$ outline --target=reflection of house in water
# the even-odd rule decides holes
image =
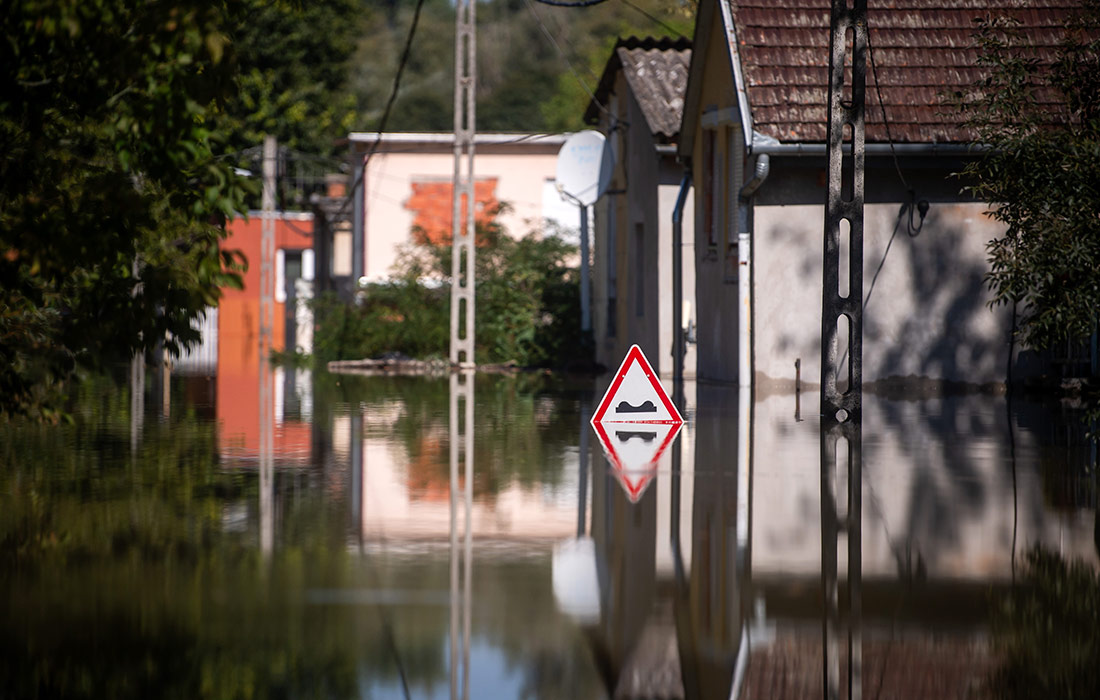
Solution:
[[[228,225],[229,237],[224,247],[242,251],[249,262],[241,290],[225,289],[219,306],[217,332],[213,340],[217,346],[217,418],[219,422],[223,455],[254,456],[259,452],[260,381],[259,366],[261,212],[251,212],[248,219],[235,219]],[[275,212],[275,287],[272,349],[279,351],[294,348],[309,352],[312,342],[312,315],[308,307],[314,275],[312,243],[313,214],[296,212]],[[271,399],[273,403],[275,452],[280,460],[303,460],[308,458],[310,448],[308,372],[276,369]],[[293,416],[305,409],[305,422],[283,419],[288,413]]]
[[[856,584],[862,612],[857,641],[863,654],[863,688],[880,688],[883,697],[954,697],[982,684],[993,661],[989,646],[988,613],[996,592],[1008,589],[1028,549],[1038,543],[1066,557],[1100,565],[1097,549],[1095,459],[1089,451],[1053,444],[1049,436],[1066,436],[1062,413],[1014,403],[1011,427],[1004,397],[981,394],[909,401],[865,395],[859,579],[847,582],[847,535],[821,519],[821,443],[817,418],[803,419],[796,400],[816,409],[818,394],[764,397],[752,404],[751,472],[745,480],[737,460],[738,397],[735,389],[702,385],[688,412],[695,420],[682,439],[695,453],[683,459],[681,472],[663,473],[637,505],[632,505],[599,458],[593,465],[592,528],[600,590],[598,617],[579,622],[586,628],[609,693],[615,697],[731,697],[774,698],[822,695],[822,550],[830,541],[837,548],[840,591]],[[1071,477],[1077,497],[1073,504],[1046,484],[1064,482]],[[844,493],[846,474],[836,474],[834,492]],[[671,561],[665,559],[665,542],[672,542]],[[849,619],[841,606],[840,626]]]
[[[347,412],[333,417],[333,448],[338,462],[346,459],[351,471],[350,493],[356,530],[364,542],[386,545],[422,541],[443,543],[450,539],[451,517],[447,422],[419,424],[414,438],[402,439],[395,427],[405,408],[399,399],[382,410],[362,413],[354,406]],[[555,486],[527,487],[512,479],[498,488],[484,489],[475,484],[471,522],[474,540],[535,540],[547,545],[572,534],[576,527],[577,457],[575,451],[565,455],[562,467],[563,481]],[[492,466],[475,464],[475,479]]]

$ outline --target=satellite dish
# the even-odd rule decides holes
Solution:
[[[614,164],[614,159],[610,144],[600,132],[592,130],[586,130],[572,134],[559,151],[556,170],[556,186],[560,193],[566,198],[582,206],[592,205],[603,195],[609,185]]]

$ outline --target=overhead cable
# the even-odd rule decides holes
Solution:
[[[378,135],[364,159],[363,165],[348,192],[336,215],[341,215],[352,200],[357,189],[360,185],[366,171],[366,166],[379,147],[385,133],[387,123],[400,86],[402,76],[408,61],[422,8],[426,0],[417,0],[417,2],[399,63],[395,73],[391,91],[379,123]]]
[[[594,104],[607,115],[613,118],[614,115],[598,100],[593,92],[580,76],[570,60],[554,37],[549,31],[538,14],[531,0],[524,0],[544,35],[567,66],[577,82],[589,96]],[[544,0],[534,0],[537,2],[542,2],[545,4],[555,4]],[[580,7],[585,5],[568,5]],[[605,0],[598,0],[602,2]]]

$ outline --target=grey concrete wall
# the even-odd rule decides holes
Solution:
[[[611,132],[607,123],[600,126],[609,136],[617,162],[608,193],[597,203],[593,263],[593,327],[597,361],[614,371],[631,345],[638,344],[660,376],[672,376],[672,215],[684,169],[671,156],[659,154],[642,112],[620,75],[617,91],[608,108],[625,125]],[[690,195],[684,219],[683,296],[696,308],[694,294],[693,215]],[[689,348],[685,363],[685,375],[694,376],[695,348]]]
[[[675,163],[671,157],[664,157],[661,163],[661,178],[657,193],[658,209],[658,274],[660,282],[659,307],[659,344],[661,359],[659,368],[655,368],[662,376],[671,377],[673,373],[672,350],[676,332],[673,322],[675,302],[673,295],[673,228],[672,219],[683,173],[683,167]],[[683,299],[690,304],[690,309],[684,318],[694,320],[697,309],[695,293],[694,203],[693,191],[689,190],[684,208],[682,226],[681,255],[682,289]],[[686,346],[684,362],[684,377],[695,377],[697,364],[695,343]]]
[[[737,240],[738,217],[737,194],[742,177],[743,151],[739,129],[728,125],[715,129],[715,155],[719,177],[714,179],[714,201],[717,231],[713,242],[703,229],[704,209],[708,201],[704,193],[704,173],[703,138],[696,139],[698,146],[694,165],[696,234],[695,238],[696,284],[698,331],[697,362],[699,379],[734,383],[738,379],[739,361],[738,357],[739,313],[736,255],[736,248],[730,249],[730,242]]]
[[[988,216],[985,204],[936,197],[948,173],[930,171],[917,183],[918,191],[929,191],[930,209],[918,232],[919,216],[913,215],[913,227],[900,201],[878,202],[869,194],[864,227],[864,326],[863,367],[865,384],[892,378],[943,380],[979,385],[1000,382],[1005,378],[1009,347],[1010,309],[989,309],[990,295],[982,280],[988,269],[985,250],[987,242],[1003,229]],[[788,180],[776,171],[763,188],[774,185],[777,191],[761,197],[754,209],[754,353],[756,381],[765,389],[794,386],[796,360],[801,360],[801,380],[815,385],[820,379],[820,334],[823,208]],[[877,187],[874,178],[868,178],[868,190]]]

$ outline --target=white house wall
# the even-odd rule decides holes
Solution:
[[[406,208],[414,182],[450,182],[453,176],[454,156],[449,142],[439,142],[426,147],[422,144],[386,144],[391,151],[381,150],[370,159],[365,176],[365,253],[364,274],[373,281],[390,275],[400,247],[411,242],[410,232],[416,213]],[[534,230],[541,230],[543,217],[548,214],[567,218],[560,224],[576,232],[579,228],[579,211],[563,209],[560,202],[544,200],[547,192],[557,197],[556,191],[545,186],[555,178],[559,142],[524,151],[516,146],[480,146],[475,156],[475,180],[496,179],[495,198],[511,208],[497,218],[511,236],[520,237]]]
[[[985,244],[1000,230],[981,203],[932,203],[921,231],[912,238],[907,232],[906,214],[895,232],[900,204],[867,204],[864,216],[864,294],[863,383],[893,378],[944,380],[980,385],[1005,381],[1010,322],[1007,309],[989,309],[990,296],[982,281],[987,269]],[[802,382],[816,386],[820,379],[820,339],[823,206],[809,204],[756,206],[754,210],[754,353],[756,382],[764,389],[793,389],[796,374],[795,361],[800,361]]]
[[[672,376],[673,313],[672,278],[672,218],[684,169],[671,155],[659,154],[640,106],[631,95],[627,83],[620,74],[609,107],[619,120],[620,128],[608,130],[616,165],[608,192],[596,206],[596,235],[593,266],[593,329],[598,362],[614,370],[632,344],[638,344],[660,376]],[[682,297],[689,302],[693,319],[696,312],[694,274],[694,223],[693,200],[689,194],[684,213],[682,251]],[[695,347],[689,346],[684,360],[685,377],[695,376]],[[617,303],[608,305],[612,294]]]
[[[666,163],[661,183],[658,187],[658,229],[659,233],[658,256],[658,273],[661,284],[659,299],[660,335],[659,346],[663,357],[659,371],[663,375],[672,376],[672,348],[678,331],[673,325],[673,314],[676,301],[672,295],[673,263],[673,243],[672,218],[679,192],[684,168]],[[683,317],[683,323],[695,322],[697,307],[695,295],[694,199],[693,192],[689,190],[682,215],[681,266],[683,301],[688,303]],[[696,376],[696,344],[686,344],[684,360],[684,377]]]

